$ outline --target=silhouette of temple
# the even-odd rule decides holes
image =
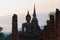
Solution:
[[[41,31],[39,25],[38,25],[38,21],[36,17],[35,5],[34,7],[33,17],[31,21],[31,17],[29,13],[29,10],[27,16],[26,16],[26,20],[28,22],[22,24],[22,31],[23,33],[19,35],[22,35],[20,36],[21,37],[20,40],[41,40],[42,38],[41,39],[39,35],[41,35],[42,33],[39,33],[43,31]],[[22,36],[22,37],[21,36]]]
[[[26,19],[26,23],[23,23],[22,26],[22,32],[20,32],[19,36],[18,34],[18,30],[17,19],[17,15],[15,14],[13,15],[12,22],[12,40],[60,40],[60,13],[59,9],[56,9],[55,15],[50,15],[49,21],[48,19],[47,21],[47,25],[45,25],[43,30],[41,30],[39,24],[38,25],[38,20],[36,16],[35,6],[34,5],[33,17],[31,21],[31,17],[28,10],[28,13],[27,11]],[[19,37],[19,38],[18,39],[18,37]]]
[[[36,17],[36,11],[35,11],[35,6],[34,6],[33,19],[31,20],[31,17],[29,13],[29,10],[27,16],[26,16],[26,20],[27,22],[22,24],[22,30],[23,32],[26,31],[26,32],[33,32],[34,34],[35,32],[41,32],[39,31],[40,29],[39,25],[38,25],[38,21]],[[32,21],[30,22],[30,21]],[[25,30],[24,30],[25,29]]]

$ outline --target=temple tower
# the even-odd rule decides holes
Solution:
[[[60,13],[59,9],[56,9],[56,22],[57,34],[57,40],[60,40]]]
[[[50,21],[49,32],[49,40],[56,40],[56,28],[55,24],[54,15],[50,15]]]
[[[15,13],[12,18],[12,40],[18,40],[18,30],[17,19],[17,15]]]
[[[35,5],[34,4],[34,8],[33,17],[31,23],[33,26],[33,31],[35,32],[39,32],[40,31],[40,27],[39,27],[37,18],[36,17]]]
[[[44,36],[44,40],[56,40],[56,28],[55,24],[54,15],[50,15],[50,20],[47,21],[47,26],[45,26],[44,33],[45,31]]]
[[[49,40],[49,30],[50,24],[50,20],[47,20],[47,24],[48,25],[44,26],[44,30],[43,33],[44,31],[43,40]]]

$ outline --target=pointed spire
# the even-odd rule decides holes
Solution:
[[[28,13],[27,15],[29,15],[29,10]]]
[[[36,17],[36,14],[35,5],[34,3],[34,8],[33,17]]]
[[[29,10],[28,13],[26,17],[30,17]]]

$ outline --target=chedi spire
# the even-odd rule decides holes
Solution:
[[[34,7],[33,17],[36,17],[36,15],[35,4]]]

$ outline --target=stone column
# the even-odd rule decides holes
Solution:
[[[60,13],[59,9],[56,9],[56,22],[57,34],[57,40],[60,40]]]
[[[55,24],[54,21],[54,15],[50,15],[50,21],[49,32],[49,40],[56,40],[56,27],[53,25]]]
[[[44,33],[43,38],[44,36],[44,40],[49,40],[49,31],[50,21],[48,19],[47,23],[47,26],[45,26]]]
[[[18,40],[18,30],[17,19],[17,15],[15,13],[12,18],[12,40]]]

